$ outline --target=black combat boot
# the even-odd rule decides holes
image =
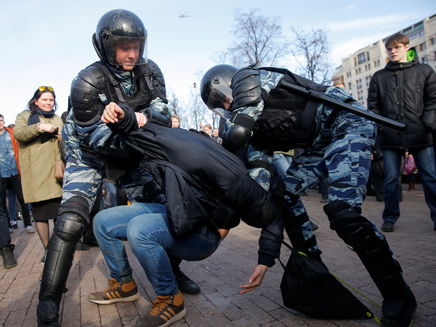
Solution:
[[[192,280],[187,276],[179,269],[177,272],[174,272],[177,284],[179,289],[182,293],[189,294],[196,294],[200,293],[200,287]]]
[[[417,306],[416,300],[408,285],[404,281],[399,263],[395,260],[386,240],[379,237],[376,233],[375,226],[360,214],[360,208],[354,208],[344,202],[340,201],[328,204],[324,207],[324,211],[328,216],[331,223],[331,227],[343,239],[346,244],[350,245],[357,254],[384,298],[382,306],[382,325],[392,327],[407,327],[411,325],[413,316]]]
[[[172,270],[175,276],[176,281],[178,285],[178,289],[183,293],[188,294],[196,294],[200,293],[200,287],[180,270],[180,264],[182,260],[173,256],[169,255],[169,259],[171,264]]]
[[[58,301],[54,299],[46,299],[44,300],[40,300],[37,309],[37,319],[38,327],[60,327],[58,320],[58,316],[59,306]]]

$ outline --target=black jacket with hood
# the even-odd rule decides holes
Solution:
[[[375,73],[371,80],[368,96],[368,109],[380,115],[405,124],[407,128],[401,132],[388,127],[379,128],[380,148],[386,148],[404,150],[431,146],[433,141],[431,132],[436,130],[436,72],[428,65],[419,63],[416,57],[416,50],[412,48],[409,55],[413,57],[409,62],[403,63],[396,63],[389,61],[385,68]]]
[[[107,125],[122,137],[129,148],[140,154],[141,158],[141,164],[152,176],[165,195],[165,201],[169,221],[175,234],[179,237],[184,237],[200,226],[211,225],[223,229],[230,229],[237,226],[241,219],[249,225],[263,229],[259,243],[259,264],[270,266],[274,265],[274,259],[279,256],[281,243],[283,239],[283,221],[272,196],[263,190],[249,175],[243,163],[233,154],[208,136],[196,132],[175,128],[170,128],[150,123],[138,129],[135,114],[128,106],[120,105],[125,113],[125,117],[115,124]]]

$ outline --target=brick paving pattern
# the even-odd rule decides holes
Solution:
[[[254,291],[240,296],[238,287],[247,282],[256,264],[259,231],[242,224],[230,232],[215,254],[201,262],[182,262],[182,270],[201,286],[201,294],[184,296],[188,314],[185,318],[172,326],[205,326],[260,326],[267,327],[292,326],[379,326],[375,320],[327,320],[315,319],[283,306],[279,287],[283,269],[278,262],[273,268],[269,269],[262,285]],[[104,327],[133,326],[138,318],[146,313],[155,295],[138,262],[129,250],[129,256],[141,297],[138,302],[107,305],[96,305],[87,300],[87,294],[107,288],[108,270],[98,247],[90,250],[76,253],[67,284],[68,290],[61,303],[61,326],[66,327]],[[386,234],[391,247],[402,266],[406,280],[416,295],[418,307],[415,317],[415,326],[436,326],[436,232],[429,217],[429,210],[425,204],[421,184],[416,192],[403,191],[404,199],[401,205],[401,218],[395,226],[395,232]],[[7,270],[0,268],[0,325],[9,327],[22,326],[29,327],[36,326],[36,307],[38,302],[39,282],[43,267],[40,262],[43,255],[43,248],[37,234],[27,234],[20,220],[19,227],[11,235],[16,246],[15,253],[18,263],[17,267]],[[319,201],[321,197],[316,191],[311,191],[303,200],[310,216],[320,227],[315,233],[323,253],[322,259],[333,273],[351,285],[376,303],[381,304],[381,296],[357,257],[329,227],[327,218]],[[375,197],[368,197],[363,206],[365,216],[381,227],[383,203],[376,202]],[[354,293],[376,316],[381,316],[381,309],[358,294]],[[281,259],[286,263],[289,251],[283,246]]]

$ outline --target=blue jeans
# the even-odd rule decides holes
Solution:
[[[110,182],[105,182],[103,186],[109,194],[109,204],[107,204],[105,205],[109,207],[113,207],[117,206],[117,190],[116,185]]]
[[[402,150],[382,149],[383,154],[385,178],[384,190],[385,194],[385,206],[383,214],[383,220],[395,223],[398,219],[400,215],[399,195],[401,159],[404,154]],[[436,166],[434,148],[432,147],[425,147],[427,148],[413,149],[409,149],[409,153],[413,155],[419,173],[423,184],[424,193],[426,202],[430,210],[432,221],[436,227]]]
[[[292,157],[290,156],[285,155],[282,153],[274,153],[273,157],[272,164],[274,171],[275,174],[279,177],[283,176],[286,172],[292,162]]]
[[[190,236],[180,239],[173,232],[167,218],[165,206],[160,204],[136,203],[131,205],[119,206],[100,211],[95,217],[93,223],[94,233],[104,257],[110,270],[110,276],[119,282],[128,282],[132,280],[132,275],[123,241],[127,240],[132,251],[139,261],[155,291],[158,296],[176,295],[178,288],[168,256],[168,254],[181,259],[191,261],[201,260],[210,256],[217,248],[221,240],[217,232],[205,226],[193,231]]]

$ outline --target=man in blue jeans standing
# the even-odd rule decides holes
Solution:
[[[13,130],[4,126],[5,123],[3,115],[0,114],[0,172],[2,188],[1,191],[1,196],[2,206],[6,208],[7,193],[6,192],[7,188],[11,188],[15,193],[22,208],[23,214],[23,220],[27,233],[34,233],[35,230],[31,222],[29,207],[24,201],[20,176],[20,169],[18,159],[18,143],[13,136]]]
[[[406,35],[396,34],[386,40],[385,45],[390,60],[385,68],[375,73],[371,80],[368,98],[368,109],[375,113],[400,122],[406,124],[406,129],[402,132],[386,127],[379,127],[380,147],[383,153],[385,178],[384,191],[385,206],[383,214],[382,232],[394,232],[394,226],[400,215],[399,194],[401,159],[407,151],[413,155],[420,175],[422,179],[426,203],[430,209],[434,230],[436,230],[436,167],[432,133],[436,128],[436,74],[431,67],[425,64],[419,64],[415,49],[409,47],[409,39]]]

